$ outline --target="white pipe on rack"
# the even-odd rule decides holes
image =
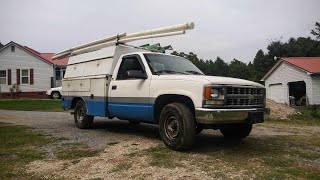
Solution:
[[[181,24],[167,27],[166,27],[154,29],[148,30],[141,32],[134,33],[128,34],[124,37],[122,38],[131,38],[135,37],[151,35],[167,33],[172,32],[178,31],[182,31],[192,29],[194,28],[194,23],[192,22],[190,23]]]
[[[118,36],[116,35],[112,36],[99,40],[98,40],[78,46],[61,52],[56,54],[51,58],[54,59],[60,59],[65,57],[74,55],[88,52],[97,50],[106,47],[114,45],[117,43],[117,39],[118,37],[118,42],[123,42],[121,43],[127,42],[144,39],[160,37],[177,35],[184,34],[186,29],[187,30],[195,28],[194,27],[194,23],[193,22],[189,23],[182,24],[166,27],[148,30],[146,31],[128,34],[124,33],[119,34]]]
[[[136,37],[120,39],[118,42],[120,43],[125,43],[134,41],[139,40],[154,38],[163,37],[179,35],[185,34],[185,31],[180,31],[176,32],[164,33],[162,34],[152,35]],[[118,41],[109,41],[111,42],[107,42],[84,48],[73,51],[71,55],[76,55],[93,51],[101,49],[107,47],[115,45],[117,42]]]
[[[127,33],[123,33],[116,35],[112,36],[99,40],[98,40],[88,43],[78,46],[75,47],[61,52],[60,53],[56,53],[52,58],[53,59],[60,59],[68,56],[72,54],[72,52],[78,49],[84,48],[96,45],[102,43],[109,42],[113,40],[116,40],[117,36],[119,38],[125,36],[126,34]]]

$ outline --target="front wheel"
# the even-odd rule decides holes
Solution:
[[[91,116],[87,115],[87,109],[83,100],[79,100],[76,104],[74,114],[74,118],[76,126],[81,129],[87,129],[92,127],[93,123],[94,116]]]
[[[245,124],[243,125],[233,126],[231,127],[221,128],[220,131],[224,136],[225,138],[230,139],[242,139],[248,136],[250,133],[252,129],[252,124]]]
[[[191,148],[194,143],[196,131],[195,120],[194,116],[191,111],[186,105],[179,103],[172,103],[165,106],[162,111],[160,115],[159,123],[160,127],[159,129],[161,138],[164,143],[169,149],[176,150],[185,150]]]

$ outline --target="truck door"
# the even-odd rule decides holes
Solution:
[[[115,71],[118,70],[112,77],[111,86],[109,90],[110,94],[109,99],[109,111],[111,115],[123,119],[141,121],[153,121],[153,115],[152,110],[153,104],[150,103],[149,98],[149,90],[151,78],[151,74],[147,75],[146,68],[142,60],[139,55],[129,55],[122,58],[120,65],[116,66]],[[133,78],[127,73],[130,71],[139,72],[145,76],[144,78],[139,77]]]

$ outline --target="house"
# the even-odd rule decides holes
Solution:
[[[261,81],[265,81],[266,93],[267,98],[275,101],[280,103],[284,103],[296,105],[303,105],[304,103],[312,105],[316,104],[320,104],[320,57],[291,57],[287,58],[280,58],[277,63],[273,66],[271,70],[265,74]]]
[[[15,42],[11,41],[0,49],[0,93],[5,93],[10,92],[10,88],[15,84],[17,84],[22,93],[34,94],[43,95],[45,91],[53,87],[61,86],[61,81],[65,72],[66,67],[68,62],[68,58],[63,59],[54,61],[51,59],[54,53],[41,53],[26,46],[21,45]]]

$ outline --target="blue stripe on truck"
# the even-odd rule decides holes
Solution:
[[[107,112],[106,107],[106,103],[103,101],[92,101],[86,100],[85,102],[87,109],[88,112],[87,113],[88,115],[95,116],[106,117],[108,115]],[[72,100],[68,100],[64,99],[62,102],[62,108],[68,109],[72,108],[71,107]]]
[[[127,118],[131,120],[139,120],[143,121],[154,122],[153,111],[154,104],[138,103],[120,103],[100,101],[94,100],[95,101],[85,100],[85,103],[88,111],[87,114],[93,116],[98,116],[103,117],[112,116],[121,118],[125,119]],[[72,98],[63,98],[62,103],[62,108],[69,109],[71,108]]]
[[[109,111],[111,116],[113,116],[123,118],[127,118],[131,120],[139,120],[152,122],[154,121],[153,114],[153,104],[144,104],[124,103],[109,103]]]

